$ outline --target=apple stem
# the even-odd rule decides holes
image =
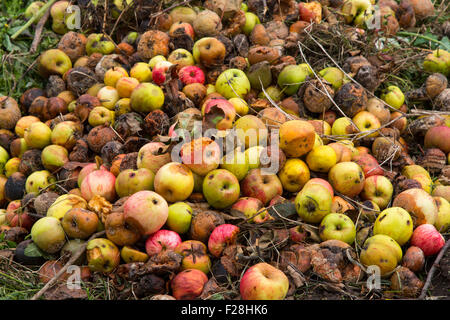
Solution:
[[[103,162],[103,161],[99,156],[95,156],[95,160],[97,168],[97,170],[100,170],[101,166]]]
[[[27,29],[31,24],[35,22],[38,17],[44,12],[48,10],[57,0],[50,0],[50,1],[45,4],[45,5],[41,7],[41,9],[36,12],[27,22],[27,23],[22,26],[15,34],[11,36],[11,39],[15,39]]]

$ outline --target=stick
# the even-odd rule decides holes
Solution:
[[[418,299],[421,300],[425,299],[427,292],[428,289],[431,284],[431,281],[440,261],[444,255],[446,251],[450,245],[450,240],[448,240],[445,245],[441,250],[437,257],[436,258],[427,276],[427,278],[424,286],[422,290],[421,294]]]
[[[101,231],[92,235],[86,242],[70,259],[66,264],[48,283],[38,292],[30,299],[32,300],[36,300],[40,298],[50,287],[54,285],[59,278],[63,275],[68,268],[70,266],[83,254],[86,249],[87,245],[89,241],[102,236],[105,234],[105,231]]]
[[[41,19],[38,24],[36,28],[35,36],[32,43],[30,50],[30,54],[31,52],[32,54],[36,52],[38,46],[41,39],[42,33],[44,26],[48,19],[50,15],[50,9],[46,11],[46,12]]]
[[[48,2],[38,11],[28,20],[26,24],[21,27],[12,37],[11,35],[11,39],[15,39],[23,32],[43,13],[53,5],[57,0],[51,0]]]

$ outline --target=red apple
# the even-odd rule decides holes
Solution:
[[[252,169],[242,181],[241,184],[241,189],[244,196],[257,198],[263,202],[263,204],[267,204],[273,198],[278,195],[281,195],[283,191],[282,185],[277,175],[273,174],[263,174],[260,169]]]
[[[159,230],[148,238],[145,245],[147,254],[150,256],[155,255],[164,250],[174,250],[182,241],[180,237],[176,232],[169,230]]]
[[[152,74],[153,82],[158,85],[159,85],[163,84],[166,80],[166,73],[173,64],[171,62],[167,61],[161,61],[157,63],[156,64],[152,70]]]
[[[177,274],[173,279],[171,283],[172,295],[178,300],[192,300],[200,296],[203,290],[204,285],[208,282],[208,278],[205,273],[199,270],[195,269],[187,269]]]
[[[424,252],[425,256],[431,256],[437,254],[445,244],[445,239],[437,230],[433,225],[429,224],[422,224],[415,229],[411,238],[410,242],[412,246],[419,247]]]
[[[238,234],[240,230],[237,226],[229,224],[223,224],[216,227],[211,234],[208,241],[208,248],[211,254],[216,257],[220,257],[220,256],[227,245],[230,245],[235,243]]]
[[[199,83],[204,84],[205,80],[205,76],[204,73],[201,68],[200,68],[196,66],[186,66],[182,68],[181,68],[178,74],[179,78],[184,85],[186,85],[194,83]]]

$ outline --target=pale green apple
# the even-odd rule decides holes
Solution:
[[[239,181],[245,178],[250,168],[247,159],[246,154],[242,152],[236,150],[230,155],[226,155],[222,158],[221,162],[220,167],[229,171],[234,174]]]
[[[169,206],[169,210],[168,217],[166,223],[170,230],[177,232],[178,234],[182,234],[186,233],[189,229],[191,224],[193,210],[187,203],[183,202],[178,202]]]
[[[278,77],[277,81],[278,85],[283,91],[287,95],[292,95],[296,93],[308,76],[312,74],[312,71],[307,64],[301,64],[297,65],[289,65],[283,68]]]
[[[351,244],[354,242],[356,235],[356,230],[355,226],[353,222],[349,217],[344,214],[338,213],[330,213],[324,217],[320,224],[319,229],[319,233],[320,237],[323,241],[330,240],[339,240]]]
[[[216,81],[215,87],[217,92],[227,99],[230,99],[234,97],[238,97],[242,98],[250,91],[251,87],[250,83],[245,73],[241,70],[232,68],[225,71],[220,74]]]

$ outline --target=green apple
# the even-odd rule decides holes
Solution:
[[[234,97],[238,97],[242,98],[250,91],[251,87],[250,83],[245,73],[241,70],[232,68],[225,71],[220,74],[216,81],[215,87],[217,92],[227,99],[230,99]]]
[[[402,250],[400,246],[395,240],[390,237],[386,235],[379,234],[371,237],[366,240],[363,245],[360,254],[360,261],[363,265],[368,266],[376,265],[380,268],[380,272],[381,276],[385,276],[390,274],[396,268],[398,264],[401,260],[403,255]]]
[[[332,195],[328,189],[324,185],[318,184],[309,184],[304,186],[302,190],[298,193],[295,199],[295,204],[296,210],[301,219],[306,222],[313,223],[319,223],[325,216],[329,214],[331,210],[332,200]]]
[[[180,48],[171,52],[167,59],[170,62],[174,64],[178,64],[179,68],[183,67],[184,66],[193,66],[195,63],[193,55],[187,50],[182,48]]]
[[[7,178],[11,176],[14,173],[18,171],[21,159],[17,157],[12,157],[14,158],[9,159],[4,166],[5,175]],[[0,164],[0,175],[1,173],[1,162]]]
[[[56,181],[55,177],[48,171],[46,170],[42,170],[40,171],[36,171],[29,175],[26,181],[25,186],[26,193],[38,193],[42,190],[44,189],[48,189],[51,185],[55,183]]]
[[[32,2],[25,10],[25,12],[24,14],[26,19],[29,19],[39,11],[45,4],[44,2],[40,1],[34,1],[36,2]],[[44,14],[44,12],[43,12],[35,19],[34,23],[37,24],[40,20]]]
[[[90,270],[99,272],[103,272],[108,273],[112,271],[119,265],[120,261],[120,252],[116,245],[111,241],[107,239],[102,238],[99,238],[88,241],[86,248],[86,255],[88,263]]]
[[[0,175],[3,174],[4,170],[4,168],[9,159],[9,155],[7,151],[2,147],[0,145]]]
[[[370,0],[345,0],[341,8],[341,13],[343,14],[345,21],[349,24],[353,23],[353,24],[358,26],[362,26],[364,22],[369,20],[372,15],[372,5]]]
[[[46,77],[53,74],[62,76],[70,69],[72,68],[72,63],[69,57],[66,53],[61,50],[57,49],[49,49],[41,54],[39,58],[38,65],[38,70],[42,76]]]
[[[41,156],[41,160],[44,167],[46,169],[53,172],[60,168],[69,161],[68,153],[67,149],[62,146],[58,145],[49,145],[42,150]]]
[[[245,154],[246,160],[248,164],[249,170],[259,168],[261,165],[260,159],[261,155],[261,153],[264,149],[264,147],[262,146],[255,146],[248,148],[245,152]]]
[[[120,172],[116,179],[115,184],[115,188],[116,192],[120,197],[124,197],[129,196],[139,191],[146,190],[154,190],[154,184],[155,174],[151,170],[144,168],[135,170],[131,169],[127,169]]]
[[[51,144],[51,138],[52,130],[45,124],[41,122],[37,122],[30,125],[25,131],[24,137],[26,142],[27,146],[31,148],[42,149],[46,146]]]
[[[438,72],[444,74],[446,77],[450,76],[450,52],[440,49],[438,49],[427,55],[424,61],[423,66],[425,71],[432,72]]]
[[[161,109],[164,103],[164,93],[161,88],[151,83],[141,83],[134,89],[130,97],[131,101],[131,107],[134,111],[147,113],[157,109]]]
[[[405,101],[405,97],[402,91],[396,86],[388,86],[384,91],[381,96],[381,99],[387,103],[389,105],[395,108],[395,109],[399,109],[403,104]]]
[[[306,80],[306,77],[312,74],[312,71],[307,64],[301,64],[297,65],[289,65],[283,68],[278,77],[277,83],[279,87],[283,89],[283,92],[287,95],[292,95],[296,93],[300,87],[302,83]]]
[[[178,202],[169,206],[169,210],[168,217],[166,223],[170,230],[177,232],[179,234],[184,234],[189,230],[191,222],[193,210],[187,203],[182,202]]]
[[[242,30],[246,35],[249,35],[252,31],[254,28],[256,24],[260,24],[261,23],[260,20],[257,15],[251,12],[246,12],[245,15],[246,22]]]
[[[344,79],[345,75],[339,68],[333,67],[327,67],[329,68],[322,69],[318,74],[325,80],[330,83],[335,91],[337,91],[343,84]]]
[[[115,49],[115,46],[113,42],[109,40],[102,34],[97,34],[93,33],[88,36],[86,44],[86,52],[89,56],[93,53],[100,53],[104,55],[107,55],[113,53]]]
[[[241,5],[240,9],[245,12],[248,12],[248,5],[246,3],[242,2]]]
[[[342,241],[347,243],[351,245],[354,241],[356,236],[356,230],[355,226],[353,222],[349,217],[344,214],[338,213],[330,213],[324,217],[319,227],[319,232],[320,238],[324,241],[333,239]]]
[[[274,101],[277,102],[281,101],[283,98],[283,91],[281,90],[276,86],[270,86],[266,88],[265,89],[266,92],[263,92],[263,91],[259,93],[258,98],[267,99],[269,100],[269,98]]]
[[[382,211],[378,216],[374,224],[373,233],[374,235],[381,234],[387,235],[396,241],[399,245],[403,245],[409,240],[412,235],[413,231],[413,222],[411,217],[409,213],[405,209],[398,207],[392,207]]]
[[[53,217],[44,217],[35,222],[31,230],[31,237],[34,243],[42,250],[48,253],[55,253],[59,251],[64,245],[66,241],[66,238],[64,230],[59,220]]]
[[[220,168],[225,169],[229,171],[234,174],[239,181],[245,178],[249,170],[249,165],[247,159],[246,154],[237,150],[236,150],[230,155],[225,155],[221,161]]]
[[[136,79],[140,82],[150,82],[152,79],[152,72],[150,67],[148,63],[142,62],[138,62],[131,68],[130,73],[130,77],[132,77]]]
[[[103,125],[107,123],[112,124],[114,124],[115,112],[107,108],[102,106],[99,106],[94,108],[90,111],[88,119],[88,123],[93,127]]]
[[[215,169],[209,173],[204,179],[203,184],[203,193],[208,203],[213,207],[217,209],[222,209],[226,208],[230,206],[238,200],[240,193],[240,187],[238,179],[229,171],[224,169]]]

